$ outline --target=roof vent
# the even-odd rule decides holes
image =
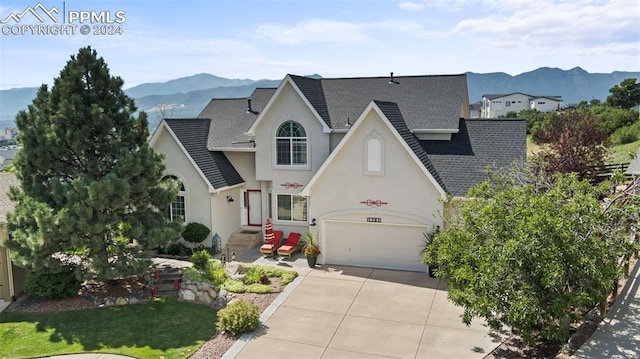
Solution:
[[[399,84],[399,82],[395,81],[393,74],[395,73],[391,72],[390,71],[390,76],[388,84]]]
[[[251,98],[247,98],[247,111],[245,112],[253,114],[258,114],[258,111],[254,111],[252,108],[252,100]]]

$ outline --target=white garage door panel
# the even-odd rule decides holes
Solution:
[[[426,271],[427,267],[420,262],[420,251],[423,244],[423,233],[427,230],[426,226],[395,225],[387,224],[329,221],[325,221],[324,226],[326,246],[324,255],[327,263],[334,264],[380,268]]]

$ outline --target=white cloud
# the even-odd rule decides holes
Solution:
[[[259,25],[255,32],[257,37],[264,38],[281,44],[294,45],[298,45],[312,43],[341,43],[350,44],[368,41],[367,37],[363,32],[363,26],[354,23],[326,20],[319,20],[315,19],[301,22],[293,26],[289,26],[281,24],[267,24]]]
[[[628,44],[637,47],[640,36],[638,5],[632,1],[617,0],[605,2],[599,1],[560,2],[547,0],[545,1],[519,2],[519,6],[515,6],[515,1],[506,1],[500,3],[510,11],[502,11],[479,18],[472,18],[460,21],[451,32],[456,35],[475,38],[490,46],[507,48],[512,47],[548,49],[562,49],[584,53],[603,53],[615,45]],[[621,51],[628,54],[630,51]]]
[[[403,10],[410,11],[418,11],[423,9],[424,8],[424,4],[422,3],[406,2],[402,2],[398,4],[398,7]]]

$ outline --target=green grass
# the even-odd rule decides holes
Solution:
[[[635,156],[637,150],[640,146],[640,141],[636,141],[631,143],[623,145],[616,146],[610,147],[611,154],[608,160],[609,163],[627,163],[631,161]]]
[[[186,358],[210,338],[215,328],[216,312],[207,306],[170,300],[156,300],[150,303],[122,306],[98,308],[67,312],[43,313],[0,312],[0,358],[28,358],[75,353],[94,352],[118,354],[141,358]]]

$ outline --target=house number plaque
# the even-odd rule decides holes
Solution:
[[[382,223],[381,218],[377,217],[367,217],[367,222],[372,223]]]

